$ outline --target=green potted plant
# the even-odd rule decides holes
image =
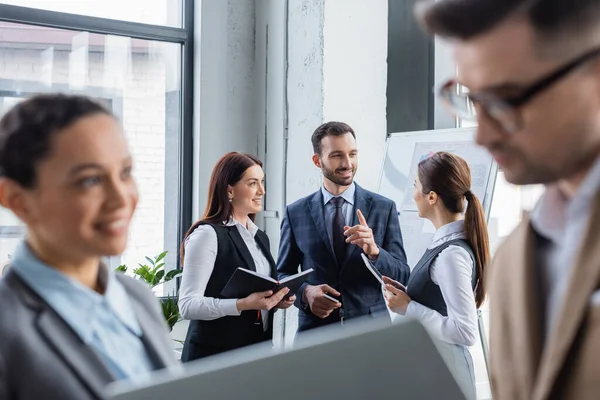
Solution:
[[[166,273],[164,269],[165,264],[164,261],[167,251],[165,251],[152,258],[146,256],[147,264],[137,264],[140,266],[134,269],[133,273],[135,277],[147,283],[152,288],[165,283],[181,275],[182,270],[172,270]],[[176,323],[179,322],[180,318],[177,301],[177,296],[173,296],[169,294],[161,300],[163,314],[171,330]],[[121,265],[115,270],[125,273],[129,270],[126,265]]]

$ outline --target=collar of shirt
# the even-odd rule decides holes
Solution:
[[[341,197],[347,202],[352,205],[354,205],[354,201],[356,188],[354,181],[343,193],[342,192],[339,196],[335,196],[326,190],[324,186],[321,187],[323,198],[323,204],[326,205],[329,201],[335,197]]]
[[[40,261],[25,242],[22,242],[16,250],[11,263],[16,273],[47,303],[75,330],[85,343],[91,343],[96,325],[93,322],[98,313],[109,311],[113,313],[125,326],[138,336],[142,334],[141,329],[130,305],[126,291],[116,278],[113,272],[101,264],[99,271],[98,280],[106,289],[104,295],[102,295]]]
[[[459,239],[463,239],[466,237],[464,231],[464,220],[458,220],[444,225],[438,229],[436,231],[432,238],[429,248],[433,248],[439,246],[444,243],[450,240]]]
[[[245,226],[234,218],[230,216],[229,220],[224,222],[225,227],[226,226],[236,226],[243,229],[248,231],[253,237],[255,236],[259,229],[255,223],[248,217],[247,222],[247,227]]]
[[[564,230],[568,220],[576,216],[580,212],[588,214],[593,199],[600,188],[600,157],[599,157],[573,197],[572,199],[567,199],[559,189],[556,184],[548,185],[545,191],[531,213],[531,223],[536,232],[542,236],[554,242],[561,242],[563,238]]]

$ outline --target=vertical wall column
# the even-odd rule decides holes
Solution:
[[[435,54],[434,83],[434,124],[433,128],[438,129],[442,129],[457,128],[457,123],[456,118],[449,112],[443,104],[438,95],[439,89],[447,80],[456,76],[456,64],[452,57],[451,49],[448,43],[438,38],[435,38]]]
[[[388,1],[349,0],[327,0],[325,9],[324,34],[324,121],[337,120],[347,122],[356,132],[359,151],[359,163],[356,181],[362,186],[370,190],[377,191],[378,181],[386,146],[386,98],[388,43]]]
[[[256,84],[254,79],[255,57],[255,0],[201,0],[196,7],[196,47],[195,52],[196,78],[194,127],[195,135],[195,161],[194,218],[199,217],[205,208],[209,182],[212,169],[218,159],[228,151],[237,151],[258,154],[258,136],[256,132],[257,116],[260,105],[255,102]]]
[[[270,238],[272,254],[276,257],[279,244],[279,230],[281,219],[281,215],[285,207],[285,178],[284,167],[285,163],[287,126],[286,80],[287,66],[286,58],[287,44],[287,0],[258,0],[256,4],[256,47],[255,78],[257,93],[255,100],[259,107],[257,126],[256,131],[259,137],[259,156],[263,161],[263,167],[266,177],[266,195],[263,203],[265,211],[259,215],[262,225]]]
[[[311,157],[313,153],[310,137],[315,128],[325,121],[334,120],[346,122],[356,131],[360,154],[357,182],[368,189],[375,190],[385,149],[386,132],[387,34],[387,1],[349,0],[291,0],[288,12],[289,22],[289,70],[287,83],[289,104],[289,136],[286,171],[287,179],[286,202],[290,203],[317,190],[321,183],[320,171],[312,164]]]
[[[287,150],[285,167],[286,179],[285,202],[288,204],[314,191],[320,185],[320,172],[313,164],[311,160],[312,152],[310,137],[315,128],[324,121],[324,58],[326,50],[324,44],[325,0],[289,0],[289,5],[287,18],[288,28],[288,63],[287,86],[288,122]]]

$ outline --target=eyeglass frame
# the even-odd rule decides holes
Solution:
[[[566,76],[584,63],[600,55],[600,47],[591,50],[579,56],[565,65],[539,79],[524,89],[523,93],[517,96],[510,96],[504,97],[485,92],[464,94],[464,96],[474,104],[480,104],[488,116],[502,127],[508,133],[514,133],[513,129],[506,129],[500,121],[489,114],[487,104],[494,103],[503,108],[510,108],[515,113],[519,120],[519,125],[521,125],[520,114],[517,109],[529,102],[537,95],[548,89],[555,83]],[[455,79],[451,79],[440,88],[438,95],[447,103],[451,103],[448,99],[453,92],[452,89],[459,85],[468,88]],[[454,108],[448,104],[448,107]]]

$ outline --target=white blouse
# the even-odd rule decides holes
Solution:
[[[209,225],[201,225],[189,235],[185,242],[184,265],[178,303],[182,318],[190,320],[212,320],[227,316],[237,316],[241,314],[236,305],[237,299],[222,299],[204,296],[207,285],[213,271],[218,250],[218,242],[217,235],[213,227]],[[259,228],[248,218],[248,229],[235,219],[231,219],[225,225],[230,226],[236,226],[251,254],[258,273],[270,276],[270,264],[254,238]],[[268,311],[262,310],[263,326],[266,330],[268,322]]]
[[[439,286],[447,307],[447,317],[413,300],[409,304],[406,312],[406,316],[417,318],[428,330],[431,334],[449,343],[470,346],[475,344],[478,336],[477,327],[477,313],[472,285],[473,262],[468,252],[464,249],[458,246],[451,245],[440,253],[430,267],[431,280]],[[436,232],[428,249],[432,249],[452,240],[466,238],[464,232],[464,221],[460,220],[440,227]]]

